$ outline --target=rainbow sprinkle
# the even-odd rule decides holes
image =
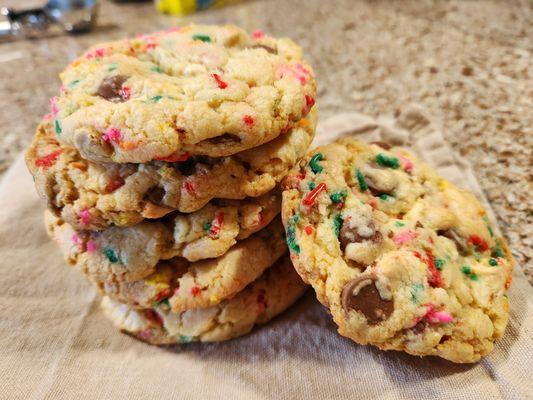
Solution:
[[[378,165],[395,169],[399,168],[400,164],[398,158],[390,156],[387,155],[383,153],[379,153],[376,157],[376,161]]]
[[[310,162],[309,160],[309,165],[313,173],[317,174],[322,172],[323,171],[323,167],[318,164],[318,162],[323,160],[323,158],[324,158],[322,153],[317,153],[311,157]]]
[[[192,36],[193,41],[194,40],[196,40],[204,42],[209,43],[212,41],[210,37],[210,36],[203,34],[196,34]]]
[[[103,254],[105,255],[109,262],[114,263],[118,263],[119,261],[119,259],[113,248],[108,247],[104,247],[102,250]]]
[[[364,176],[360,170],[358,168],[356,171],[356,176],[358,183],[359,186],[362,192],[368,190],[368,184],[367,184]]]

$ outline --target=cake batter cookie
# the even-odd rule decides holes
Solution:
[[[198,342],[210,342],[228,340],[249,333],[255,325],[264,324],[293,304],[305,291],[306,287],[292,266],[288,257],[283,257],[260,277],[232,298],[210,307],[179,312],[172,312],[164,303],[153,308],[141,309],[136,309],[126,304],[122,304],[107,297],[102,299],[102,308],[104,312],[117,328],[129,333],[146,342],[154,344],[168,344]]]
[[[26,154],[26,163],[33,176],[39,194],[47,200],[48,208],[78,230],[100,230],[112,225],[123,227],[134,225],[144,219],[159,218],[175,210],[188,213],[197,211],[214,198],[237,199],[259,196],[271,191],[297,161],[304,156],[314,136],[317,113],[313,111],[308,119],[303,119],[288,133],[264,145],[232,156],[217,158],[191,156],[180,161],[171,162],[159,161],[146,164],[97,164],[84,160],[76,150],[59,144],[54,135],[51,120],[45,120],[39,126],[33,141]]]
[[[494,235],[482,206],[471,193],[461,190],[438,176],[431,168],[400,148],[390,146],[384,143],[365,144],[350,137],[316,149],[286,178],[282,204],[282,214],[293,264],[304,280],[312,285],[320,301],[329,308],[341,334],[361,344],[371,344],[385,350],[401,350],[414,355],[436,355],[455,362],[475,362],[492,350],[494,341],[503,335],[508,320],[509,308],[506,292],[509,286],[513,261],[505,241]]]
[[[215,157],[226,156],[267,143],[288,130],[308,113],[315,101],[316,87],[311,67],[303,60],[301,49],[290,40],[267,37],[255,38],[235,26],[217,26],[193,25],[179,29],[113,42],[99,44],[71,63],[60,76],[63,84],[60,96],[52,99],[52,114],[54,127],[60,141],[77,148],[83,157],[96,162],[143,163],[155,160],[180,158],[185,153]]]
[[[103,246],[99,240],[91,240],[83,244],[79,239],[79,235],[75,233],[65,224],[59,226],[48,223],[49,233],[59,245],[68,262],[84,273],[103,293],[135,306],[150,307],[163,300],[167,300],[174,310],[183,310],[191,308],[206,307],[232,296],[258,277],[266,269],[287,251],[283,235],[284,231],[279,218],[265,228],[233,246],[220,257],[193,262],[180,257],[160,261],[160,256],[153,256],[158,250],[158,237],[147,232],[145,236],[122,234],[122,241],[117,241],[114,246]],[[143,246],[131,246],[135,242],[139,242]]]

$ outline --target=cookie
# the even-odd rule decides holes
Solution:
[[[234,295],[259,276],[287,251],[283,235],[284,231],[279,218],[263,229],[233,246],[220,257],[193,262],[180,257],[162,260],[159,245],[159,238],[152,232],[146,232],[145,236],[123,233],[114,244],[117,247],[105,246],[96,238],[85,241],[66,224],[60,224],[47,217],[47,227],[50,235],[59,245],[68,262],[80,270],[105,294],[135,306],[150,307],[164,300],[176,311],[209,306]]]
[[[60,243],[69,264],[77,264],[78,258],[91,257],[98,257],[102,259],[96,262],[107,262],[102,254],[94,252],[84,256],[90,248],[111,249],[122,260],[129,270],[142,270],[153,267],[158,261],[180,256],[190,261],[220,257],[239,240],[244,239],[268,225],[280,211],[281,196],[278,190],[255,198],[247,198],[243,200],[221,200],[213,201],[196,212],[188,214],[172,213],[161,219],[155,220],[145,220],[134,226],[122,228],[118,227],[111,227],[99,232],[81,230],[77,230],[47,210],[45,220],[49,231]]]
[[[84,160],[76,150],[60,145],[53,133],[52,121],[46,120],[39,125],[33,141],[26,154],[26,163],[33,176],[39,194],[47,200],[48,208],[77,229],[86,230],[100,230],[112,225],[123,227],[133,225],[147,218],[159,218],[175,210],[188,213],[197,211],[214,198],[237,199],[259,196],[271,191],[297,161],[304,156],[314,136],[317,113],[313,111],[308,118],[300,121],[291,131],[264,145],[232,156],[217,158],[191,156],[184,160],[172,162],[159,161],[146,164],[97,164]]]
[[[305,291],[306,287],[292,266],[288,257],[283,257],[260,277],[232,298],[210,307],[179,312],[171,312],[164,303],[153,308],[136,309],[106,297],[102,299],[102,308],[105,314],[117,328],[129,333],[146,342],[154,344],[168,344],[198,342],[210,342],[228,340],[249,333],[255,325],[264,324],[293,304]]]
[[[459,189],[439,176],[431,168],[400,148],[390,146],[384,143],[365,144],[350,137],[313,150],[286,178],[282,204],[282,215],[293,263],[304,280],[312,285],[320,302],[329,308],[340,334],[362,344],[371,344],[385,350],[400,350],[418,356],[435,355],[456,362],[475,362],[492,350],[494,341],[503,335],[508,319],[509,308],[506,290],[509,286],[513,261],[505,241],[494,235],[482,206],[471,193]]]
[[[62,93],[50,101],[54,128],[60,141],[77,149],[85,159],[97,162],[138,163],[182,157],[184,153],[217,157],[226,156],[267,143],[288,130],[308,113],[315,101],[316,85],[311,67],[303,60],[301,49],[289,39],[253,38],[239,28],[232,26],[220,26],[192,25],[184,28],[113,42],[99,44],[74,61],[61,73]]]

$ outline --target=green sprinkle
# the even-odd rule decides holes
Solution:
[[[195,40],[198,40],[204,42],[210,43],[211,41],[211,40],[210,36],[202,34],[196,34],[191,37]]]
[[[317,153],[311,157],[310,162],[309,160],[309,165],[313,173],[317,174],[322,172],[323,171],[323,167],[318,164],[318,162],[323,160],[323,154],[321,153]]]
[[[294,226],[289,226],[287,229],[287,239],[286,239],[289,249],[293,251],[298,254],[299,252],[300,254],[300,248],[298,244],[296,242],[295,231]]]
[[[293,224],[297,224],[299,222],[300,218],[300,213],[296,213],[291,219],[291,223]]]
[[[435,260],[435,265],[438,270],[442,270],[444,264],[444,260],[439,258]]]
[[[478,276],[474,273],[473,272],[470,276],[470,279],[473,281],[478,281]]]
[[[112,248],[108,247],[104,247],[103,250],[103,252],[107,259],[112,263],[118,263],[119,261],[119,259],[115,252]]]
[[[471,273],[471,268],[467,266],[463,266],[461,270],[462,270],[462,272],[466,275],[470,275]]]
[[[116,70],[118,67],[119,66],[115,63],[113,63],[108,66],[108,71],[110,72]]]
[[[204,222],[203,229],[205,231],[209,231],[211,229],[212,225],[212,223],[210,222],[206,222],[205,224]]]
[[[171,307],[170,303],[168,298],[166,298],[162,300],[155,305],[159,306],[163,305],[169,308]]]
[[[330,197],[331,201],[335,203],[339,203],[343,201],[346,197],[347,196],[347,192],[344,190],[340,192],[334,192]]]
[[[394,200],[394,197],[388,194],[387,194],[384,193],[379,195],[379,198],[384,201],[390,201]]]
[[[194,341],[195,340],[193,336],[189,336],[181,335],[179,337],[179,342],[182,343],[190,343]]]
[[[476,252],[474,252],[474,256],[476,260],[477,261],[479,262],[481,258],[480,254]]]
[[[56,119],[54,123],[55,129],[56,134],[59,135],[62,133],[62,128],[60,123],[59,120]]]
[[[367,184],[364,176],[358,168],[356,171],[356,176],[358,183],[359,186],[362,192],[368,190],[368,184]]]
[[[508,299],[508,295],[507,294],[503,294],[503,297],[507,299]]]
[[[498,264],[497,260],[493,258],[490,258],[489,261],[489,265],[492,266],[497,266]]]
[[[335,235],[338,237],[343,223],[343,219],[341,215],[342,214],[337,214],[334,218],[333,222]]]
[[[418,300],[419,295],[423,290],[424,289],[424,285],[419,283],[413,285],[411,291],[411,301],[417,303],[419,302],[419,298]]]
[[[158,102],[165,96],[159,95],[155,95],[157,96],[150,97],[150,101],[154,102]]]
[[[485,223],[487,228],[490,235],[490,237],[494,237],[494,234],[492,229],[489,223],[488,218],[487,216],[483,216],[482,218]]]
[[[395,224],[396,225],[394,226],[401,227],[405,226],[405,224],[399,221],[396,221]]]
[[[68,82],[68,87],[70,88],[74,88],[80,81],[81,80],[77,79],[75,80],[74,80],[69,83]]]
[[[152,67],[151,70],[151,71],[159,73],[163,73],[163,70],[158,66],[154,66],[156,67]]]
[[[312,180],[309,184],[309,188],[311,191],[315,189],[316,185],[317,184],[313,181]]]
[[[500,246],[500,244],[498,240],[496,240],[496,245],[493,251],[492,252],[492,257],[498,257],[502,258],[505,256]]]
[[[381,166],[387,167],[395,169],[399,168],[400,163],[398,159],[394,157],[390,156],[387,155],[383,153],[379,153],[376,157],[376,162]]]

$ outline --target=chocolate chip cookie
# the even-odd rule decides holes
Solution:
[[[26,154],[26,163],[34,178],[38,193],[47,200],[48,208],[78,230],[100,230],[112,225],[123,227],[134,225],[144,219],[159,218],[175,210],[188,213],[199,210],[214,198],[237,199],[259,196],[271,191],[290,169],[306,152],[314,136],[316,121],[316,112],[312,111],[308,118],[299,121],[290,131],[274,140],[259,147],[226,157],[213,158],[202,156],[192,156],[171,161],[156,161],[146,164],[98,164],[84,160],[75,149],[61,145],[53,134],[53,121],[45,119],[39,126],[33,141]]]
[[[83,272],[103,293],[135,306],[150,307],[165,299],[171,305],[173,310],[182,310],[213,305],[243,289],[246,285],[254,280],[287,251],[283,236],[283,229],[279,217],[265,228],[238,242],[219,257],[192,262],[180,257],[165,259],[165,236],[155,228],[137,232],[130,228],[124,228],[116,233],[112,242],[109,237],[101,239],[94,232],[91,237],[83,237],[69,226],[48,213],[46,220],[49,234],[58,244],[68,263]]]
[[[329,308],[341,334],[361,344],[371,344],[385,350],[400,350],[418,356],[435,355],[456,362],[475,362],[492,350],[494,341],[503,335],[508,320],[509,306],[506,292],[510,283],[513,261],[504,239],[495,235],[481,205],[471,193],[460,189],[438,176],[429,166],[417,160],[405,150],[382,143],[365,144],[350,137],[313,150],[286,178],[282,204],[282,213],[292,260],[301,277],[313,286],[320,302]]]
[[[75,60],[61,73],[62,89],[60,95],[51,100],[52,124],[60,142],[78,149],[83,158],[96,162],[143,163],[155,160],[172,160],[181,158],[188,154],[218,157],[234,154],[269,142],[290,129],[309,112],[315,101],[316,87],[312,69],[303,59],[301,48],[288,39],[275,39],[271,37],[254,38],[235,26],[192,25],[181,28],[97,45]]]
[[[290,306],[305,292],[306,286],[293,268],[288,257],[283,257],[275,264],[263,273],[264,274],[233,297],[210,307],[179,312],[172,312],[166,303],[162,303],[153,308],[137,309],[125,304],[120,303],[107,297],[103,297],[102,304],[103,311],[116,327],[144,341],[154,344],[167,344],[197,342],[208,342],[228,340],[246,334],[251,331],[254,325],[264,324]]]

